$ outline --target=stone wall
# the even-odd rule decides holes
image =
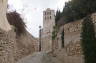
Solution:
[[[0,0],[0,63],[15,63],[14,59],[15,53],[15,41],[16,43],[15,37],[15,33],[13,29],[8,22],[6,17],[7,5],[7,0]]]
[[[17,36],[16,41],[16,53],[15,60],[17,61],[24,57],[25,57],[33,53],[34,51],[35,53],[35,38],[31,36],[31,35],[27,30],[26,32],[23,36],[23,33],[21,36]]]
[[[34,46],[35,38],[32,36],[31,35],[27,30],[26,32],[23,36],[23,34],[20,36],[19,36],[16,34],[14,24],[13,26],[9,24],[6,17],[7,5],[7,0],[0,0],[0,63],[14,63],[19,60],[21,59],[21,58],[33,53],[35,50]]]
[[[9,32],[5,32],[5,31],[0,29],[0,63],[15,63],[14,59],[15,53],[15,44],[16,46],[15,35],[14,30],[10,30]]]
[[[60,28],[57,34],[57,36],[55,40],[55,43],[53,40],[54,44],[52,45],[55,46],[54,55],[58,58],[65,63],[84,63],[84,57],[82,53],[81,43],[80,38],[81,40],[80,34],[81,36],[81,31],[82,23],[83,19],[76,21],[66,24]],[[61,40],[61,33],[64,28],[64,43],[65,47],[63,48],[60,46],[62,45]],[[92,17],[93,22],[95,26],[96,29],[96,13],[93,13],[91,17]]]
[[[13,26],[12,30],[11,30],[7,32],[5,31],[0,29],[0,63],[14,63],[23,58],[24,57],[25,57],[33,53],[34,51],[35,53],[35,47],[34,42],[35,44],[35,38],[31,36],[31,34],[30,33],[26,31],[26,34],[24,35],[22,35],[17,38],[16,37],[16,31],[15,33],[14,28]]]
[[[81,28],[81,24],[82,20],[78,20],[80,21],[77,21],[66,24],[60,28],[56,38],[57,42],[56,40],[55,44],[58,43],[58,45],[54,46],[58,48],[54,50],[56,51],[54,53],[58,59],[60,59],[62,62],[67,63],[83,63],[84,62],[82,53],[82,49],[80,45],[81,41],[80,43],[80,36]],[[62,32],[64,29],[64,49],[62,46],[62,39],[61,38]]]

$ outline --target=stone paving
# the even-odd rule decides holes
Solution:
[[[55,58],[54,58],[50,56],[46,53],[42,52],[38,52],[36,53],[32,54],[34,55],[30,55],[24,58],[17,62],[18,63],[62,63],[60,61]]]

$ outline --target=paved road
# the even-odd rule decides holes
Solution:
[[[39,53],[34,53],[34,54],[26,57],[22,59],[18,62],[16,63],[62,63],[60,62],[55,59],[54,60],[52,56],[51,58],[48,54],[41,52],[37,52]]]

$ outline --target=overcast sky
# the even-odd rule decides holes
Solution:
[[[50,8],[55,10],[60,9],[62,12],[63,7],[65,2],[69,0],[9,0],[8,2],[10,7],[12,8],[10,9],[16,9],[24,18],[24,20],[27,26],[27,30],[35,37],[38,37],[39,33],[39,26],[42,26],[43,24],[43,16],[42,12],[47,8]]]

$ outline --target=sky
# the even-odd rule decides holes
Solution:
[[[26,28],[34,37],[38,37],[39,35],[39,26],[42,26],[43,29],[43,11],[47,9],[48,8],[50,8],[56,11],[58,8],[59,10],[60,8],[61,12],[64,6],[64,3],[68,1],[69,0],[9,0],[8,2],[10,10],[12,10],[16,9],[16,11],[20,13],[23,18],[25,23],[26,23],[27,28]]]

